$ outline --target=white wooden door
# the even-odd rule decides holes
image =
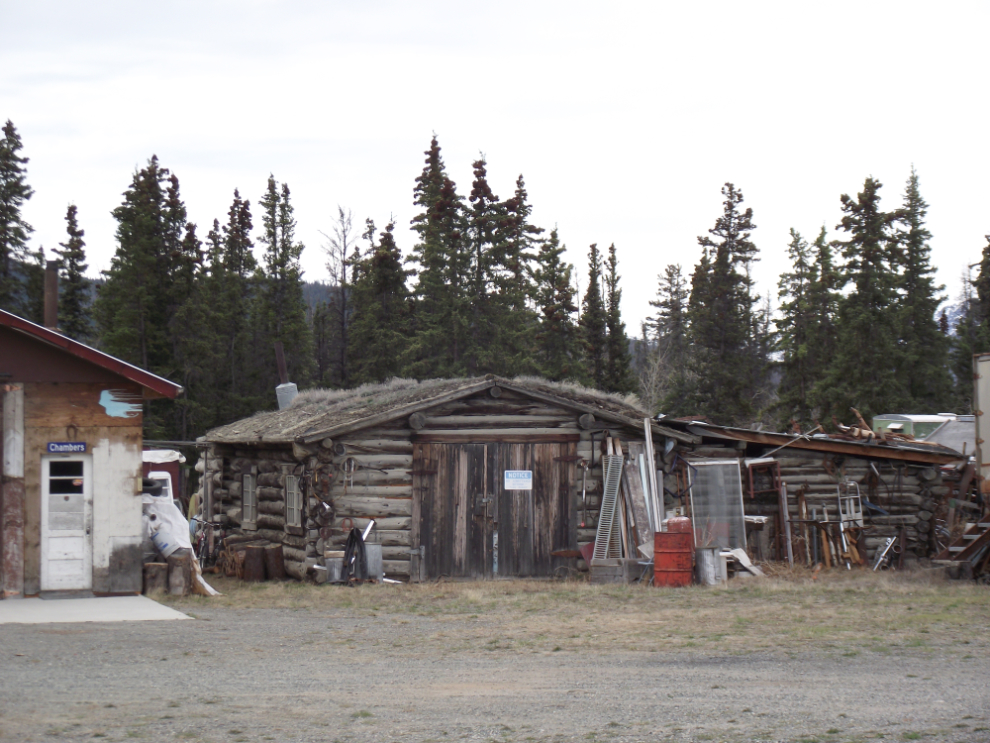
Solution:
[[[92,459],[87,455],[66,457],[42,457],[42,470],[41,590],[83,590],[92,588]]]

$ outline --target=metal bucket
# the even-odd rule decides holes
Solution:
[[[327,583],[340,583],[342,579],[344,561],[342,556],[340,557],[329,557],[325,559],[327,575],[326,580]]]

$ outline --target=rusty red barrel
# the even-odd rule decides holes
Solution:
[[[691,585],[693,576],[693,552],[692,535],[690,531],[690,519],[684,519],[688,524],[688,530],[681,532],[655,532],[654,557],[654,585],[675,587]]]

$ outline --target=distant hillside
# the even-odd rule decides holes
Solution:
[[[328,302],[332,294],[333,288],[328,284],[321,282],[303,282],[303,292],[304,298],[308,306],[312,310],[315,306],[321,302]]]

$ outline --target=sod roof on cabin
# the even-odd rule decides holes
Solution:
[[[312,390],[300,393],[289,407],[283,410],[261,413],[209,431],[204,437],[206,441],[217,443],[289,443],[295,441],[311,441],[333,436],[335,432],[356,430],[377,425],[447,401],[474,394],[495,386],[521,393],[552,397],[563,407],[593,413],[605,420],[642,429],[643,418],[649,415],[634,396],[620,396],[589,389],[573,383],[557,383],[530,377],[511,380],[490,376],[479,378],[442,379],[421,381],[401,379],[344,390]],[[662,433],[682,438],[684,433],[661,429]]]

